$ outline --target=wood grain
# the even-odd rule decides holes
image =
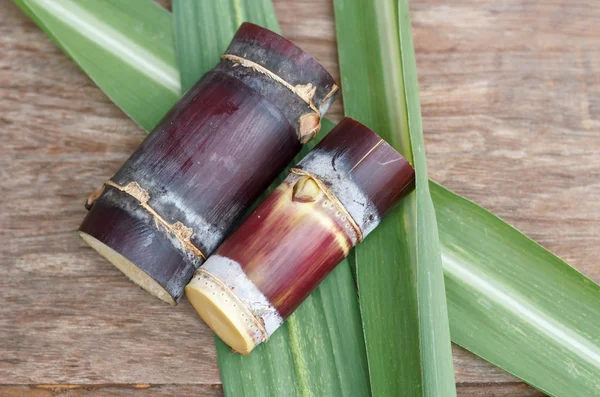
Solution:
[[[144,133],[125,116],[49,39],[10,2],[0,2],[0,242],[0,396],[222,396],[212,336],[187,301],[172,309],[138,288],[76,238],[74,232],[85,214],[85,197],[117,169],[144,137]],[[488,208],[600,283],[600,279],[600,124],[600,5],[583,0],[456,0],[415,0],[411,4],[426,142],[431,178]],[[284,34],[314,55],[338,78],[332,0],[274,1]],[[453,346],[459,396],[527,397],[544,395],[461,348]],[[343,111],[339,100],[327,116],[339,121]]]
[[[221,385],[182,385],[174,384],[164,385],[136,384],[86,385],[67,385],[53,384],[51,385],[8,385],[0,386],[0,395],[4,397],[20,397],[24,396],[33,397],[145,397],[162,397],[185,396],[208,397],[222,397],[223,393]]]
[[[220,385],[179,385],[175,384],[165,385],[138,384],[86,385],[66,385],[54,384],[52,385],[0,385],[0,395],[4,397],[20,397],[24,396],[33,397],[161,397],[184,396],[209,397],[223,397],[223,392]],[[544,394],[521,383],[476,384],[457,384],[458,397],[478,397],[482,396],[503,397],[542,397]]]

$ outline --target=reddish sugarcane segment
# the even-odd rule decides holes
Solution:
[[[218,335],[236,351],[246,355],[258,344],[265,341],[349,252],[352,247],[362,240],[400,199],[411,191],[414,185],[414,171],[411,165],[387,143],[366,127],[354,120],[346,118],[292,170],[284,182],[258,206],[256,210],[236,229],[198,270],[186,288],[186,295],[197,311]]]
[[[194,272],[221,242],[234,223],[300,150],[302,143],[310,139],[319,129],[321,115],[334,99],[337,89],[332,78],[318,62],[289,41],[272,32],[246,22],[240,28],[221,62],[184,95],[121,168],[87,203],[90,211],[78,231],[82,238],[135,282],[164,301],[175,305]]]

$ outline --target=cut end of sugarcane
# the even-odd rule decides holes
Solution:
[[[90,235],[82,231],[78,231],[79,236],[92,248],[126,275],[129,279],[148,292],[171,305],[176,305],[176,302],[170,294],[151,277],[132,262],[124,256],[97,239]]]
[[[196,273],[193,279],[185,288],[186,297],[200,316],[219,338],[236,352],[247,356],[262,339],[264,332],[259,322],[229,288],[224,285],[218,280],[205,272],[200,271]]]

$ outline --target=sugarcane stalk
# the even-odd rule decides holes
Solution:
[[[410,164],[388,144],[366,127],[354,120],[346,118],[326,137],[291,171],[289,175],[223,243],[197,271],[185,290],[186,295],[198,313],[223,341],[239,353],[248,354],[260,343],[265,342],[269,337],[349,252],[352,247],[364,239],[377,225],[385,214],[414,187],[414,171]]]
[[[315,59],[281,36],[253,24],[245,23],[239,29],[219,64],[186,93],[114,176],[89,198],[86,204],[90,211],[79,229],[79,234],[86,242],[144,289],[168,303],[176,304],[194,272],[216,248],[250,204],[260,195],[299,151],[302,145],[318,134],[321,118],[335,98],[337,87],[329,74]]]

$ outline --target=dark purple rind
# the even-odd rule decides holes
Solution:
[[[225,53],[235,55],[249,60],[262,66],[274,73],[292,86],[311,84],[317,88],[313,98],[314,105],[324,114],[335,99],[336,94],[329,95],[336,84],[332,76],[310,55],[288,40],[271,31],[250,23],[243,23]],[[298,119],[303,115],[312,111],[308,105],[302,99],[280,83],[268,76],[250,68],[237,65],[230,60],[223,60],[215,69],[234,76],[261,93],[279,107],[282,112],[294,127],[298,129]]]
[[[344,118],[312,151],[322,151],[328,153],[332,158],[331,168],[335,170],[348,175],[360,188],[367,198],[375,207],[380,215],[386,214],[400,199],[413,190],[415,174],[414,169],[406,159],[373,131],[356,120],[349,118]],[[326,185],[335,187],[336,180],[328,180],[324,175],[323,180]],[[310,152],[297,167],[302,168],[302,163],[311,156]],[[340,201],[344,204],[345,197],[339,196]]]
[[[98,240],[127,258],[161,285],[171,296],[176,302],[181,298],[183,291],[180,286],[188,282],[197,267],[185,260],[182,254],[174,249],[172,243],[163,231],[157,228],[148,212],[142,208],[134,198],[109,186],[102,197],[96,201],[78,230],[94,237]],[[196,265],[200,264],[199,260]]]
[[[207,256],[218,246],[231,226],[243,212],[268,186],[301,148],[293,129],[279,111],[261,95],[233,77],[217,72],[209,72],[197,83],[167,115],[111,180],[124,185],[134,180],[150,193],[149,205],[171,223],[181,221],[196,232],[191,241]],[[203,232],[221,235],[212,241]]]

